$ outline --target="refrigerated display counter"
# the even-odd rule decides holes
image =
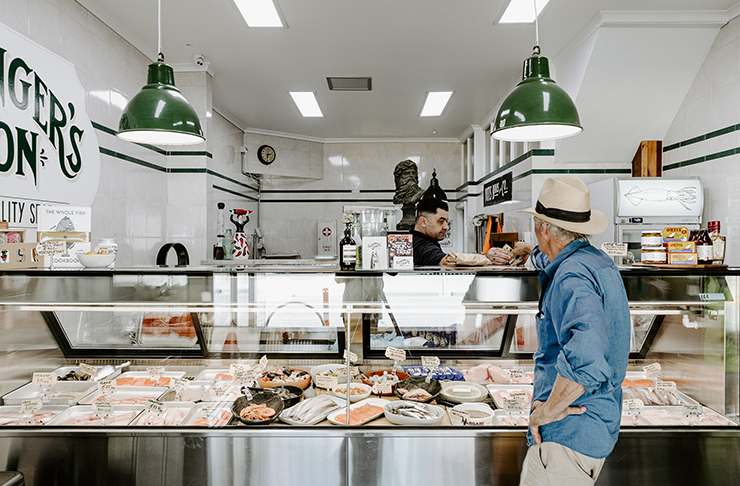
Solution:
[[[27,484],[210,484],[245,483],[274,484],[298,481],[303,484],[517,484],[526,448],[526,413],[500,407],[508,392],[526,388],[536,344],[535,319],[540,285],[535,271],[447,269],[425,272],[296,272],[225,270],[167,270],[155,269],[14,272],[0,275],[0,394],[5,401],[0,414],[0,440],[0,470],[22,471]],[[632,339],[625,398],[641,398],[645,407],[624,417],[619,441],[597,484],[723,484],[740,474],[738,297],[740,270],[696,270],[622,269],[631,311]],[[436,425],[394,425],[382,414],[362,425],[342,425],[333,414],[310,425],[291,425],[290,420],[276,420],[267,425],[247,425],[231,417],[232,402],[243,393],[242,384],[263,372],[292,373],[299,385],[308,383],[300,370],[331,369],[340,382],[357,367],[365,380],[382,368],[424,375],[424,361],[438,357],[441,365],[432,371],[445,385],[434,401],[445,413]],[[493,408],[491,425],[458,425],[448,410],[460,402],[477,402]],[[112,371],[105,391],[93,375],[85,382],[43,384],[44,373],[90,370],[81,364]],[[396,363],[385,356],[389,347],[404,351],[405,359]],[[330,394],[313,380],[303,396]],[[471,383],[459,381],[465,369],[470,379],[517,383]],[[369,398],[379,407],[396,395]],[[95,402],[112,402],[115,410],[110,414]],[[42,410],[31,411],[35,399],[42,400]]]

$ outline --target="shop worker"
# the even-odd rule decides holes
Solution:
[[[599,211],[590,209],[590,195],[587,186],[580,180],[568,177],[546,179],[535,207],[522,211],[533,215],[537,246],[530,251],[534,265],[540,268],[541,289],[537,322],[538,348],[534,356],[535,366],[533,399],[528,432],[528,450],[522,470],[521,485],[593,485],[607,457],[616,443],[620,426],[622,399],[621,383],[625,377],[630,345],[630,322],[628,301],[621,277],[612,259],[589,243],[587,236],[602,233],[608,226],[607,217]]]
[[[448,224],[449,218],[449,208],[447,202],[439,199],[429,198],[420,200],[416,209],[415,227],[411,232],[413,236],[414,267],[435,266],[445,265],[447,255],[441,248],[439,241],[443,240],[449,228]],[[503,265],[509,261],[510,255],[501,248],[492,248],[485,256],[494,264]]]

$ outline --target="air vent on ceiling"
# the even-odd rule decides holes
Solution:
[[[372,88],[372,78],[368,77],[327,77],[327,82],[330,90],[339,91],[370,91]]]

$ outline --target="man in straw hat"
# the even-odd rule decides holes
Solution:
[[[621,384],[625,377],[630,345],[630,319],[627,297],[620,274],[610,257],[589,243],[587,236],[604,232],[609,222],[602,212],[590,209],[589,189],[582,181],[569,177],[547,178],[540,193],[536,206],[522,211],[533,215],[538,246],[531,250],[533,261],[540,269],[541,289],[537,322],[538,349],[534,355],[535,365],[534,388],[528,435],[529,450],[524,461],[521,485],[593,485],[604,463],[616,443],[620,426],[622,399]]]

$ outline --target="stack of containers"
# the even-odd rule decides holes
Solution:
[[[651,230],[642,232],[641,237],[641,262],[648,264],[667,264],[667,257],[666,250],[664,246],[663,235],[658,231]]]
[[[689,241],[689,232],[687,227],[668,227],[663,230],[663,239],[666,246],[669,264],[680,265],[697,265],[698,259],[696,249],[696,243],[693,241]]]

